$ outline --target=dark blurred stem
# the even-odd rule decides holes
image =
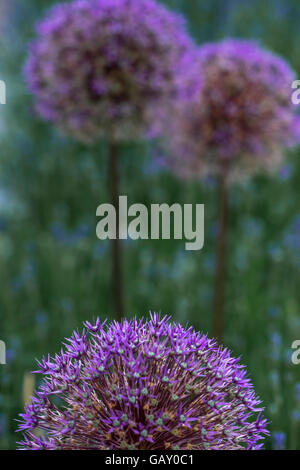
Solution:
[[[110,193],[110,200],[116,211],[116,239],[113,239],[109,242],[111,243],[112,277],[112,290],[114,310],[115,319],[119,321],[123,317],[124,313],[123,287],[122,284],[122,269],[121,265],[122,261],[121,252],[121,243],[119,239],[119,178],[118,155],[118,144],[109,141],[108,146],[108,185]]]
[[[220,342],[222,342],[224,326],[224,301],[225,295],[224,295],[226,284],[226,257],[227,239],[228,217],[228,191],[226,174],[220,176],[218,189],[219,195],[218,194],[219,204],[218,226],[217,243],[216,263],[215,280],[214,297],[213,314],[213,336]]]

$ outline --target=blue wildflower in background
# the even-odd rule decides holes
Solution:
[[[283,240],[283,244],[287,251],[294,265],[300,270],[300,215],[297,215],[292,221],[290,225],[286,231]]]
[[[285,443],[286,437],[285,433],[281,432],[275,432],[273,435],[273,450],[284,450],[285,448]]]

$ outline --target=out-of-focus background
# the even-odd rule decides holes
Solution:
[[[61,341],[85,320],[96,316],[109,317],[112,310],[110,291],[109,246],[96,238],[96,206],[110,200],[107,192],[105,146],[99,144],[88,148],[63,137],[50,125],[41,121],[32,111],[32,100],[26,89],[22,75],[27,43],[34,35],[34,24],[54,0],[0,0],[0,28],[1,32],[0,77],[7,85],[7,104],[0,107],[0,339],[7,343],[7,365],[0,365],[0,449],[16,448],[16,419],[31,386],[27,373],[35,368],[35,360],[48,352],[52,354],[59,350]],[[226,324],[224,342],[247,366],[257,392],[263,399],[272,437],[266,441],[266,448],[300,449],[300,367],[291,363],[291,343],[300,337],[300,206],[300,148],[288,154],[280,170],[272,177],[258,176],[243,184],[232,188],[230,203],[229,279],[226,304]],[[150,310],[171,314],[176,321],[189,322],[202,331],[211,333],[211,313],[216,227],[216,190],[214,181],[182,182],[155,163],[155,148],[149,144],[123,145],[121,161],[121,194],[128,195],[128,203],[204,203],[206,207],[205,247],[199,252],[185,252],[183,241],[129,241],[124,243],[124,273],[128,316],[146,316]],[[187,18],[190,32],[199,44],[231,36],[257,39],[264,46],[282,55],[292,66],[300,79],[300,0],[209,0],[164,0],[170,7],[183,13]]]

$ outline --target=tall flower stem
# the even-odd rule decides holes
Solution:
[[[112,290],[114,310],[115,319],[119,320],[123,317],[124,313],[123,284],[122,286],[122,267],[121,244],[119,237],[119,176],[118,153],[118,144],[112,141],[108,142],[108,186],[110,193],[110,199],[112,204],[116,211],[116,238],[111,240],[111,248],[112,270],[111,274],[112,280]]]
[[[216,263],[215,280],[214,295],[213,316],[213,336],[220,342],[222,341],[224,326],[224,302],[226,282],[226,258],[227,240],[228,218],[228,191],[226,173],[220,175],[218,191],[219,207],[218,224]]]

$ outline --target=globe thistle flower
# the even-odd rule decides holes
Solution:
[[[208,173],[216,175],[224,173],[232,180],[246,177],[259,170],[273,170],[281,162],[283,150],[299,142],[300,134],[300,122],[291,99],[291,86],[295,75],[286,62],[279,57],[259,47],[255,42],[243,40],[228,39],[218,43],[210,43],[198,48],[198,68],[203,80],[202,87],[196,98],[190,103],[182,103],[174,114],[172,139],[167,141],[170,148],[170,165],[179,175],[187,177],[202,176]]]
[[[174,98],[190,95],[196,83],[187,72],[193,68],[195,47],[185,30],[184,19],[152,0],[77,0],[55,6],[37,27],[37,37],[31,45],[28,59],[25,68],[25,76],[30,90],[35,98],[35,109],[41,117],[54,123],[66,133],[80,140],[90,142],[102,136],[117,140],[142,138],[146,133],[155,133],[159,131],[159,123],[164,114],[164,109]]]
[[[227,350],[192,328],[184,328],[179,324],[169,322],[169,318],[151,314],[149,321],[134,319],[120,323],[115,322],[107,326],[98,319],[94,325],[86,321],[82,334],[76,332],[66,342],[66,349],[52,358],[45,356],[39,364],[38,372],[46,376],[31,402],[26,406],[19,429],[25,432],[25,438],[20,444],[23,449],[84,449],[89,450],[152,449],[259,449],[262,444],[258,442],[267,434],[266,422],[261,413],[263,409],[246,374],[245,369]]]

